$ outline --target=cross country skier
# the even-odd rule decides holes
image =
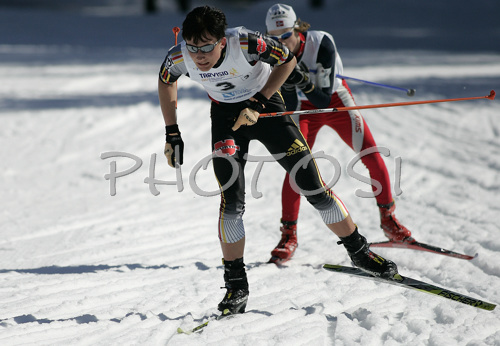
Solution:
[[[262,36],[258,33],[239,27],[228,29],[224,13],[213,7],[204,6],[193,9],[186,17],[182,26],[183,41],[170,49],[161,67],[158,84],[160,104],[166,126],[165,154],[170,166],[183,163],[183,142],[176,118],[177,91],[174,83],[182,74],[203,85],[212,101],[210,113],[214,172],[221,190],[221,197],[218,233],[222,250],[226,293],[218,308],[226,313],[243,313],[247,303],[249,288],[243,260],[245,240],[245,231],[242,218],[244,211],[244,169],[250,140],[258,140],[266,147],[288,173],[300,161],[307,161],[307,167],[299,169],[296,175],[296,182],[302,191],[309,191],[306,198],[318,211],[328,228],[340,238],[354,264],[366,271],[380,277],[393,277],[397,272],[396,265],[370,251],[365,238],[359,234],[356,226],[339,198],[323,184],[315,163],[303,136],[289,116],[258,119],[261,112],[277,112],[285,110],[284,103],[278,90],[296,65],[296,60],[293,54],[279,42]],[[294,144],[300,143],[301,149],[287,156],[287,151]],[[232,174],[236,174],[236,180],[231,181]]]
[[[281,88],[287,110],[296,110],[299,102],[302,110],[356,106],[347,82],[335,76],[343,73],[343,66],[333,38],[329,33],[322,31],[308,31],[310,25],[298,19],[292,7],[284,4],[275,4],[269,8],[266,18],[267,34],[287,47],[294,55],[299,62]],[[300,115],[299,122],[300,129],[312,149],[319,130],[326,125],[335,130],[346,144],[357,153],[368,148],[376,147],[375,141],[366,122],[357,110],[340,112]],[[381,220],[381,227],[388,238],[394,242],[412,241],[411,232],[399,222],[394,213],[395,205],[391,192],[389,174],[381,155],[377,152],[362,157],[362,161],[369,171],[371,178],[379,182],[381,188],[376,198]],[[271,262],[281,263],[291,258],[298,245],[297,238],[297,225],[300,203],[300,195],[290,186],[290,178],[287,173],[283,184],[282,197],[281,240],[272,252]],[[377,192],[377,187],[372,185],[373,192]]]

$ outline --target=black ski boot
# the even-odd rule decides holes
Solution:
[[[227,291],[223,299],[218,305],[218,309],[224,315],[240,313],[244,313],[249,295],[248,284],[243,258],[240,258],[233,261],[225,261],[223,258],[224,270],[224,275],[225,287]]]
[[[380,256],[370,250],[366,238],[358,233],[357,227],[352,234],[346,237],[341,237],[339,243],[344,245],[354,265],[374,276],[388,279],[392,279],[398,272],[397,267],[395,263]]]

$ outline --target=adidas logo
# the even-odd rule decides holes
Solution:
[[[300,140],[296,139],[295,140],[287,151],[286,156],[291,156],[297,153],[307,150],[307,146],[304,145]]]

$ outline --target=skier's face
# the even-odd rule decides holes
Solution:
[[[196,65],[200,70],[205,72],[210,70],[217,62],[221,56],[221,53],[227,42],[225,36],[219,40],[210,35],[207,35],[207,40],[203,41],[198,41],[196,45],[193,40],[186,40],[186,45],[190,56]]]
[[[295,54],[298,49],[299,45],[298,34],[292,29],[294,28],[284,28],[277,30],[269,31],[268,34],[272,39],[278,40],[283,44],[290,50]]]

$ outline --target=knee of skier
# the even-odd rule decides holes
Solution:
[[[239,212],[241,213],[222,212],[222,209],[219,218],[218,235],[221,242],[226,243],[235,243],[244,238],[245,234],[245,230],[242,217],[243,215],[243,211]]]

